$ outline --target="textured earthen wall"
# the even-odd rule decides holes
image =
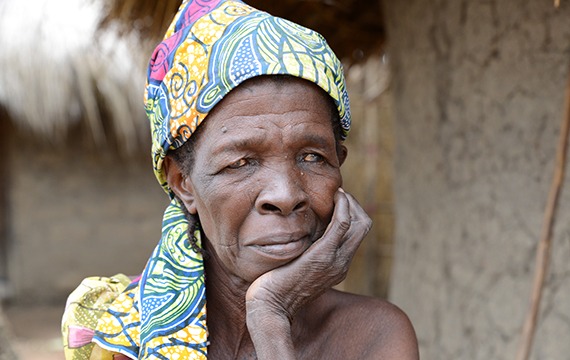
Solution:
[[[17,145],[14,141],[10,164],[10,192],[9,196],[10,216],[9,238],[11,245],[9,256],[9,277],[15,303],[42,303],[54,301],[61,302],[79,283],[84,277],[104,275],[108,276],[120,272],[131,275],[140,273],[160,237],[162,214],[167,203],[167,197],[158,184],[152,173],[150,161],[121,159],[108,154],[98,155],[79,150],[74,145],[57,149],[47,146]]]
[[[519,334],[528,306],[536,246],[539,236],[546,198],[552,175],[555,150],[562,113],[564,90],[570,58],[570,3],[565,0],[557,11],[551,1],[532,0],[474,1],[470,0],[408,1],[384,0],[388,28],[389,50],[394,73],[396,151],[395,167],[396,247],[394,275],[392,279],[391,298],[409,314],[417,330],[423,359],[513,359],[519,339]],[[570,353],[570,225],[570,176],[566,177],[555,231],[552,260],[532,359],[566,359]]]

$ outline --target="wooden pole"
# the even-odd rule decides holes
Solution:
[[[544,215],[542,232],[536,255],[536,265],[531,297],[531,304],[524,324],[522,329],[521,340],[516,356],[516,360],[528,360],[533,343],[544,284],[550,260],[550,251],[552,240],[552,230],[555,219],[555,214],[564,178],[570,122],[570,68],[569,68],[567,85],[566,86],[564,110],[557,151],[554,173]]]
[[[2,288],[7,285],[8,267],[7,261],[8,257],[8,241],[7,237],[8,217],[8,178],[9,172],[7,162],[11,161],[9,155],[10,147],[8,144],[8,123],[6,111],[0,106],[0,152],[3,156],[4,162],[0,168],[0,302],[5,294],[6,288]]]

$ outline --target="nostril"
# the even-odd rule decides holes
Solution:
[[[304,208],[306,204],[305,202],[301,202],[299,203],[294,207],[293,212],[298,211]]]
[[[269,203],[266,203],[262,205],[262,209],[269,212],[280,212],[280,209],[276,206]]]

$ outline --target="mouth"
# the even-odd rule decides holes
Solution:
[[[309,236],[305,235],[297,235],[294,234],[290,235],[277,235],[265,237],[262,239],[258,239],[250,245],[255,251],[269,257],[279,260],[293,259],[302,254],[309,246],[312,243]]]

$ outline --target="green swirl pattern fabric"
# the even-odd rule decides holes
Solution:
[[[203,259],[192,247],[188,233],[189,223],[181,207],[169,189],[162,166],[166,153],[183,145],[221,99],[242,82],[255,76],[286,74],[311,81],[328,93],[334,101],[338,110],[344,139],[350,129],[350,112],[342,66],[322,36],[315,32],[291,22],[255,9],[240,1],[206,0],[183,1],[163,40],[154,51],[149,65],[145,99],[145,108],[151,125],[152,139],[152,158],[155,175],[172,200],[165,212],[161,237],[140,278],[129,286],[113,303],[99,321],[93,340],[103,349],[135,359],[203,359],[207,357],[208,337],[206,319],[205,277]],[[200,230],[193,233],[200,243]]]

